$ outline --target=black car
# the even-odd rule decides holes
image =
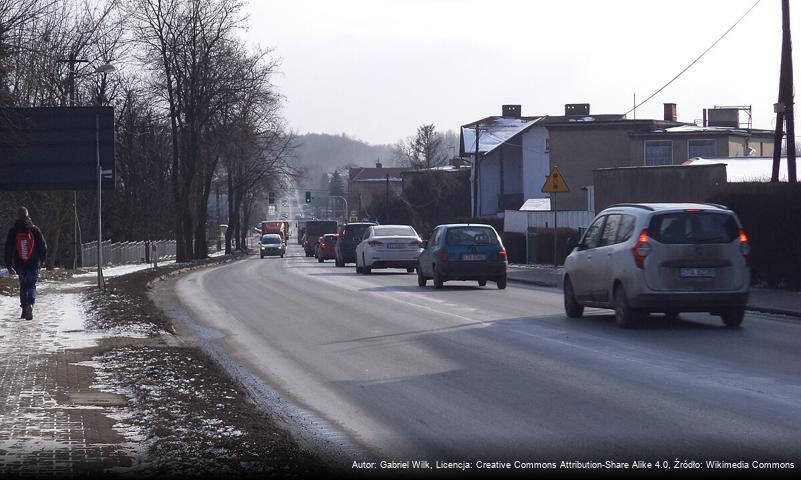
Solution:
[[[335,265],[338,267],[343,267],[348,263],[355,263],[355,251],[356,247],[361,241],[366,229],[377,224],[369,222],[362,222],[358,223],[349,223],[342,226],[336,243],[335,252]]]

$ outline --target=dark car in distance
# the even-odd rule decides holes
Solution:
[[[505,289],[507,282],[507,254],[499,236],[492,226],[481,224],[448,224],[437,226],[432,232],[422,252],[418,258],[417,271],[419,287],[425,287],[428,279],[432,279],[436,289],[442,289],[445,281],[454,280],[473,280],[478,282],[479,286],[485,286],[488,280],[496,282],[498,289]]]
[[[360,243],[367,228],[378,224],[370,222],[358,222],[356,223],[350,223],[343,225],[339,232],[339,236],[336,243],[335,250],[335,265],[338,267],[343,267],[348,263],[355,263],[355,256],[356,246]]]

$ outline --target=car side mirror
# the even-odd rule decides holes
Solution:
[[[571,251],[578,247],[579,245],[578,241],[573,237],[568,237],[567,241],[567,245],[569,249]]]

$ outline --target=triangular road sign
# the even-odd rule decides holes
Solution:
[[[570,190],[561,174],[556,166],[554,166],[551,172],[541,190],[541,192],[546,193],[565,193],[570,191]]]

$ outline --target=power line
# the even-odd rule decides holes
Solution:
[[[703,57],[745,18],[762,0],[757,0],[745,13],[712,44],[705,50],[694,60],[664,85],[644,100],[625,113],[624,115],[627,115],[649,101],[672,83],[688,70]]]

